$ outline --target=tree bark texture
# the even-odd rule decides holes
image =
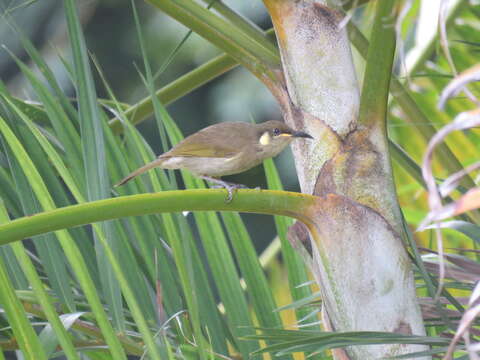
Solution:
[[[394,185],[384,124],[375,121],[359,124],[358,119],[360,97],[346,27],[342,25],[343,14],[314,0],[264,0],[273,21],[281,54],[284,82],[270,87],[281,104],[286,122],[296,129],[303,129],[313,136],[315,140],[295,143],[293,149],[297,171],[303,192],[319,196],[318,206],[310,214],[316,221],[319,241],[311,244],[311,257],[308,261],[321,289],[325,312],[333,331],[382,331],[421,335],[426,334],[416,296],[412,267],[402,242],[404,231]],[[389,344],[353,347],[335,353],[336,359],[375,359],[418,351],[427,350],[425,346]],[[298,224],[289,232],[295,239],[305,239]]]

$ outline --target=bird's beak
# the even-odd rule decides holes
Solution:
[[[301,131],[297,131],[292,133],[292,137],[298,137],[314,139],[312,136],[304,132]]]

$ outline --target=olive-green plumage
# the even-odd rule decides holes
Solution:
[[[239,173],[247,170],[261,163],[264,159],[276,156],[295,138],[312,138],[311,136],[303,132],[293,130],[281,121],[272,120],[259,124],[254,124],[239,122],[228,122],[216,124],[203,129],[189,136],[175,146],[169,151],[161,155],[155,160],[138,169],[123,179],[116,186],[122,185],[134,177],[152,168],[157,167],[168,169],[187,169],[197,176],[211,180],[218,177]],[[223,182],[219,180],[215,181],[225,186]]]

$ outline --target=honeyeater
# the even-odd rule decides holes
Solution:
[[[152,168],[157,167],[168,169],[187,169],[196,176],[226,188],[228,192],[228,201],[232,200],[232,190],[240,186],[220,180],[221,176],[236,174],[247,170],[259,164],[265,159],[273,157],[279,153],[296,138],[312,138],[308,133],[294,130],[281,121],[273,120],[257,124],[241,122],[224,122],[209,126],[187,137],[176,145],[170,150],[160,155],[153,161],[136,170],[119,182],[116,186],[122,185],[137,176]]]

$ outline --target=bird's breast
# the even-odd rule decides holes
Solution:
[[[247,170],[259,164],[262,160],[258,160],[253,156],[244,153],[240,153],[231,157],[181,157],[183,156],[172,157],[162,163],[162,168],[179,169],[186,169],[197,175],[205,175],[213,177],[219,177],[239,173]]]

